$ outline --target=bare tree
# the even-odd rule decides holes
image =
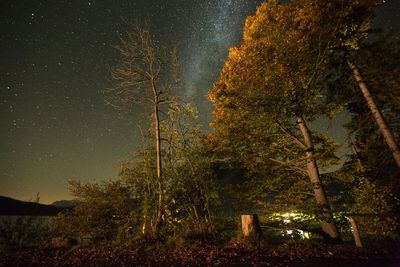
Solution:
[[[156,203],[156,211],[154,220],[152,226],[154,233],[157,233],[162,221],[164,196],[161,148],[160,119],[161,109],[161,105],[169,101],[170,92],[178,85],[177,70],[177,61],[176,52],[173,48],[170,53],[153,40],[151,34],[149,25],[142,27],[137,23],[132,23],[132,30],[128,32],[125,38],[122,38],[118,44],[114,46],[120,57],[120,63],[111,68],[111,75],[114,82],[114,86],[106,90],[105,102],[120,110],[125,109],[129,110],[136,104],[140,104],[144,105],[150,109],[153,118],[154,140],[156,151],[156,168],[158,191],[158,203]]]

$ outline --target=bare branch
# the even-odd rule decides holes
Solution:
[[[283,161],[271,158],[269,158],[267,159],[273,162],[278,163],[281,165],[288,167],[290,169],[292,169],[302,174],[302,175],[306,175],[308,174],[306,169],[301,168],[294,165],[289,162],[283,162]]]
[[[275,120],[275,123],[277,123],[280,129],[294,140],[301,148],[305,149],[306,147],[304,143],[293,133],[281,123],[277,120]]]

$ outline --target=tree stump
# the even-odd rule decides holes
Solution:
[[[241,215],[242,234],[244,238],[249,239],[259,239],[262,237],[262,233],[258,218],[258,215],[254,214],[252,215]]]
[[[353,235],[356,246],[357,247],[362,248],[362,244],[360,234],[357,223],[354,217],[352,216],[348,216],[348,218],[350,222]]]

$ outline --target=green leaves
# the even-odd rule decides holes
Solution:
[[[118,237],[118,233],[125,227],[125,238],[129,238],[134,233],[127,228],[135,226],[135,219],[139,205],[139,195],[137,195],[134,188],[129,184],[120,179],[99,183],[89,183],[83,184],[77,181],[70,181],[69,185],[69,189],[73,195],[77,198],[77,205],[70,210],[67,210],[52,220],[51,224],[55,232],[63,236],[72,237],[80,241],[87,240],[91,240],[91,242],[97,242],[107,240],[114,240]]]

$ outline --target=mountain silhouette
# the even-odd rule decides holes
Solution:
[[[0,196],[0,215],[4,215],[27,216],[55,216],[60,212],[66,208],[64,207],[57,207],[57,206],[41,204],[33,202],[28,202],[22,201],[7,197]]]
[[[56,201],[49,205],[59,208],[63,208],[63,209],[67,208],[71,208],[77,205],[78,203],[78,201],[74,200],[58,200],[60,201]]]

